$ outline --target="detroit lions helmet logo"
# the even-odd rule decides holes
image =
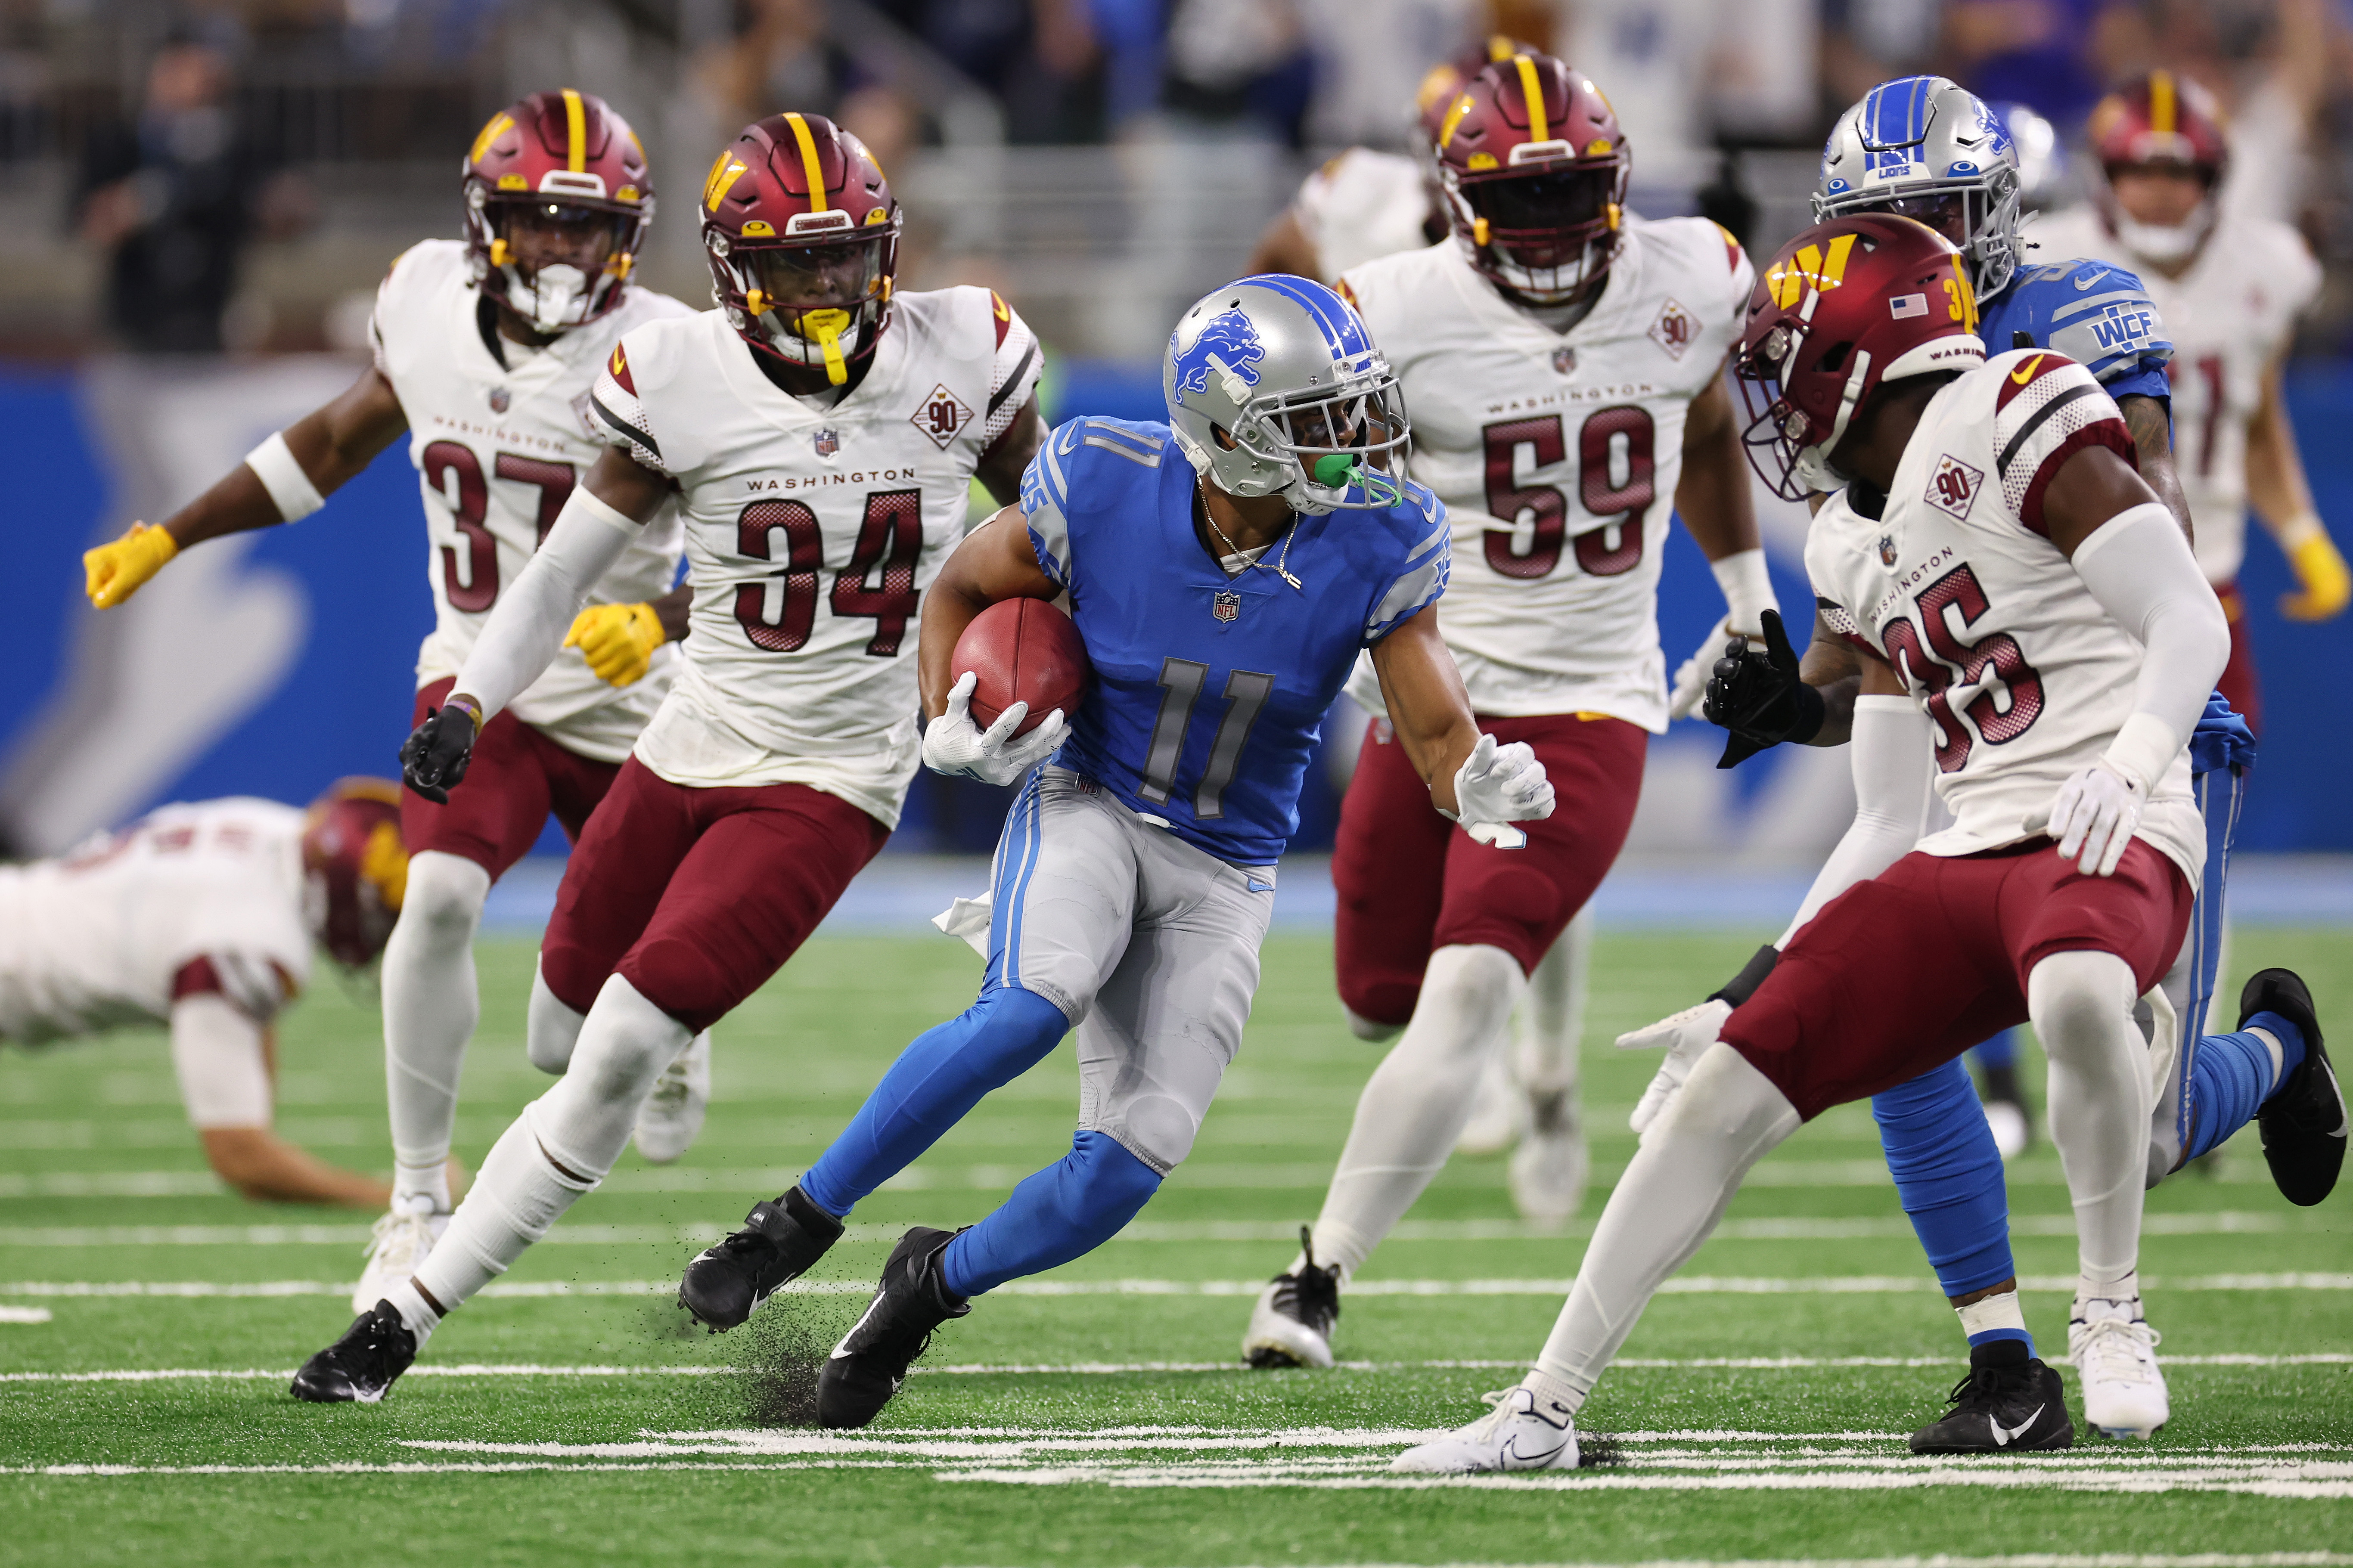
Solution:
[[[1206,392],[1213,360],[1223,372],[1237,377],[1246,385],[1256,386],[1261,377],[1253,367],[1264,359],[1265,352],[1254,324],[1243,311],[1234,308],[1214,317],[1205,324],[1194,342],[1176,354],[1176,385],[1180,393],[1200,394]]]

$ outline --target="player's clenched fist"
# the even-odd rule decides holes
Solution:
[[[464,705],[453,703],[443,707],[421,722],[399,750],[405,783],[420,795],[436,804],[448,804],[448,791],[461,782],[467,771],[479,726],[480,714]]]
[[[977,683],[977,674],[967,670],[949,691],[945,711],[927,725],[923,744],[923,763],[935,772],[1001,786],[1012,784],[1057,749],[1068,729],[1060,710],[1054,710],[1027,734],[1016,737],[1014,733],[1028,715],[1028,703],[1016,700],[985,731],[977,727],[969,712],[970,697]]]
[[[563,647],[580,648],[593,673],[614,687],[628,687],[649,673],[652,656],[668,636],[652,604],[642,602],[628,605],[596,605],[584,608],[573,622]]]
[[[1499,746],[1492,734],[1483,733],[1455,775],[1454,785],[1457,806],[1454,816],[1475,840],[1502,848],[1519,848],[1526,844],[1526,834],[1506,824],[1548,817],[1555,808],[1555,789],[1528,743],[1514,742]]]
[[[1707,683],[1703,709],[1706,719],[1731,732],[1717,767],[1730,768],[1756,752],[1786,741],[1808,742],[1820,731],[1824,712],[1823,699],[1801,679],[1799,658],[1790,644],[1778,610],[1762,611],[1764,649],[1753,648],[1746,637],[1733,637]]]
[[[84,552],[86,592],[94,607],[105,609],[122,604],[178,552],[178,545],[167,529],[136,521],[121,538]]]
[[[2061,786],[2051,809],[2047,831],[2056,841],[2061,858],[2076,859],[2080,872],[2105,877],[2115,872],[2140,819],[2147,795],[2140,784],[2104,759],[2079,770]]]

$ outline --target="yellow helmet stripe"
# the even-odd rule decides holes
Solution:
[[[1544,96],[1533,58],[1525,53],[1513,57],[1528,108],[1531,142],[1540,142],[1551,140],[1544,102]]]
[[[576,89],[565,89],[561,90],[565,108],[567,138],[567,170],[573,173],[585,173],[586,155],[585,106],[580,93]]]
[[[1504,34],[1490,34],[1484,41],[1488,63],[1500,63],[1514,57],[1514,47],[1513,40]]]
[[[491,118],[476,138],[469,155],[469,163],[478,163],[486,153],[494,140],[515,123],[511,116],[501,111]]]
[[[2169,135],[2177,132],[2179,113],[2176,85],[2172,74],[2163,69],[2151,72],[2149,83],[2151,130],[2158,134]]]
[[[808,196],[811,213],[821,213],[830,209],[826,197],[826,186],[814,141],[803,115],[788,112],[785,117],[797,143],[808,187]]]

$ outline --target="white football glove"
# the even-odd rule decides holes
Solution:
[[[2076,859],[2079,871],[2105,877],[2114,874],[2140,819],[2147,795],[2139,783],[2103,759],[2079,770],[2061,785],[2050,810],[2046,832],[2055,838],[2061,858]]]
[[[1457,811],[1440,814],[1462,823],[1474,840],[1501,848],[1520,848],[1526,844],[1525,833],[1506,824],[1548,817],[1555,808],[1555,790],[1529,745],[1521,742],[1498,746],[1492,734],[1483,733],[1454,777]]]
[[[1013,732],[1029,712],[1026,702],[1018,701],[1008,706],[986,731],[977,728],[969,712],[969,699],[976,685],[976,673],[966,671],[951,689],[944,712],[926,726],[922,751],[923,764],[938,773],[969,778],[998,786],[1013,784],[1058,748],[1068,729],[1062,712],[1056,709],[1031,731],[1017,738]]]
[[[1630,1117],[1630,1129],[1640,1136],[1665,1111],[1704,1051],[1717,1040],[1721,1027],[1734,1011],[1730,1004],[1719,998],[1712,998],[1647,1026],[1619,1036],[1615,1043],[1620,1050],[1666,1048],[1665,1059]]]

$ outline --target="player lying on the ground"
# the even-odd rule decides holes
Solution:
[[[1613,111],[1596,86],[1550,56],[1520,54],[1483,68],[1443,114],[1439,154],[1455,242],[1365,263],[1340,281],[1396,368],[1417,428],[1410,471],[1445,501],[1459,547],[1441,628],[1483,732],[1533,747],[1563,806],[1508,856],[1455,832],[1430,813],[1413,762],[1375,719],[1344,799],[1333,864],[1337,986],[1356,1034],[1398,1041],[1364,1087],[1346,1143],[1307,1245],[1257,1300],[1241,1346],[1251,1365],[1329,1365],[1339,1291],[1427,1186],[1463,1133],[1484,1076],[1504,1058],[1511,1014],[1613,863],[1635,815],[1649,733],[1664,731],[1672,710],[1654,607],[1669,529],[1668,498],[1711,563],[1730,608],[1707,644],[1711,659],[1725,628],[1758,630],[1772,599],[1723,366],[1754,279],[1750,263],[1722,228],[1703,218],[1644,222],[1623,211],[1631,158]],[[1581,1203],[1586,1168],[1572,1033],[1557,1055],[1524,1065],[1532,1121],[1510,1167],[1514,1204],[1531,1218],[1562,1221]],[[1369,662],[1360,660],[1349,694],[1377,715],[1381,700]],[[1688,698],[1696,700],[1705,669],[1695,660]],[[1553,960],[1572,968],[1582,942]]]
[[[986,979],[974,1007],[914,1040],[849,1124],[791,1191],[752,1210],[746,1227],[688,1265],[680,1300],[714,1329],[732,1327],[822,1255],[856,1204],[1075,1028],[1082,1089],[1073,1147],[967,1231],[911,1228],[892,1254],[871,1307],[826,1363],[818,1385],[818,1419],[828,1427],[861,1427],[890,1400],[931,1333],[989,1289],[1080,1258],[1120,1231],[1189,1152],[1250,1009],[1278,870],[1318,726],[1361,650],[1369,647],[1397,733],[1437,810],[1490,840],[1519,837],[1507,824],[1549,815],[1553,790],[1527,746],[1482,736],[1430,613],[1448,582],[1449,525],[1429,489],[1387,472],[1409,437],[1396,379],[1353,309],[1319,283],[1263,275],[1207,295],[1178,323],[1163,373],[1168,425],[1082,418],[1059,430],[1026,476],[1021,498],[965,542],[924,611],[922,647],[930,765],[1002,784],[1017,779],[1062,727],[1054,720],[1011,745],[967,716],[975,673],[954,668],[958,637],[989,604],[1066,594],[1095,678],[1053,760],[1029,778],[997,849]]]
[[[921,750],[910,620],[961,534],[972,479],[1009,500],[1039,439],[1038,340],[989,289],[893,290],[902,215],[881,170],[860,140],[819,117],[782,113],[748,126],[721,155],[702,194],[702,237],[720,308],[630,331],[598,373],[592,406],[611,442],[467,658],[448,702],[419,726],[402,752],[411,784],[465,800],[477,732],[549,665],[586,594],[676,508],[687,521],[693,635],[684,642],[684,668],[578,841],[543,944],[527,1022],[533,1060],[568,1074],[506,1130],[435,1251],[299,1373],[293,1392],[317,1401],[381,1398],[440,1320],[506,1268],[613,1168],[667,1065],[786,962],[894,827]]]
[[[1574,1465],[1574,1416],[1661,1283],[1698,1250],[1752,1164],[1821,1110],[1911,1079],[1997,1029],[2031,1019],[2050,1058],[2049,1121],[2077,1215],[2077,1319],[2141,1321],[2137,1265],[2151,1100],[2149,1049],[2132,1015],[2179,951],[2204,853],[2185,748],[2227,654],[2227,628],[2173,516],[2133,469],[2134,445],[2115,404],[2083,366],[2047,350],[1986,356],[1961,252],[1913,220],[1872,215],[1818,224],[1780,250],[1753,300],[1735,367],[1756,416],[1745,438],[1759,472],[1788,497],[1845,487],[1814,518],[1807,552],[1823,634],[1852,646],[1862,669],[1859,689],[1807,684],[1786,650],[1719,667],[1709,706],[1734,729],[1728,762],[1778,740],[1842,740],[1852,732],[1857,696],[1912,699],[1930,712],[1942,795],[1957,824],[1825,904],[1694,1068],[1613,1191],[1559,1320],[1531,1371],[1485,1418],[1399,1457],[1399,1470],[1438,1473]],[[2059,1374],[2045,1369],[2045,1397],[2061,1398]]]
[[[466,239],[425,241],[401,255],[380,287],[371,326],[375,363],[339,398],[267,439],[235,471],[157,528],[142,524],[87,556],[90,597],[102,609],[121,604],[181,550],[199,541],[304,519],[406,433],[421,487],[436,625],[418,651],[413,724],[438,710],[493,608],[512,587],[601,445],[586,403],[593,377],[623,333],[644,322],[691,315],[683,304],[629,281],[654,209],[649,165],[633,131],[597,97],[568,90],[533,93],[490,120],[462,161]],[[551,813],[575,840],[669,688],[674,658],[663,643],[686,635],[686,595],[673,591],[682,546],[677,523],[666,515],[637,539],[569,630],[565,652],[487,729],[473,751],[472,788],[453,803],[438,791],[402,796],[403,825],[414,859],[400,920],[385,949],[383,981],[385,1066],[396,1173],[393,1198],[353,1298],[362,1310],[423,1261],[453,1209],[443,1171],[452,1140],[461,1066],[480,1011],[471,948],[489,887],[533,847]],[[699,1130],[708,1079],[707,1039],[670,1068],[639,1132],[648,1159],[675,1160]]]
[[[163,806],[119,832],[100,835],[60,858],[0,868],[0,1039],[35,1047],[142,1023],[167,1023],[181,1095],[214,1172],[248,1199],[380,1205],[389,1192],[383,1181],[328,1165],[272,1131],[276,1016],[308,982],[314,943],[352,970],[373,962],[402,906],[409,860],[400,834],[397,787],[386,780],[344,779],[304,810],[248,797]]]

